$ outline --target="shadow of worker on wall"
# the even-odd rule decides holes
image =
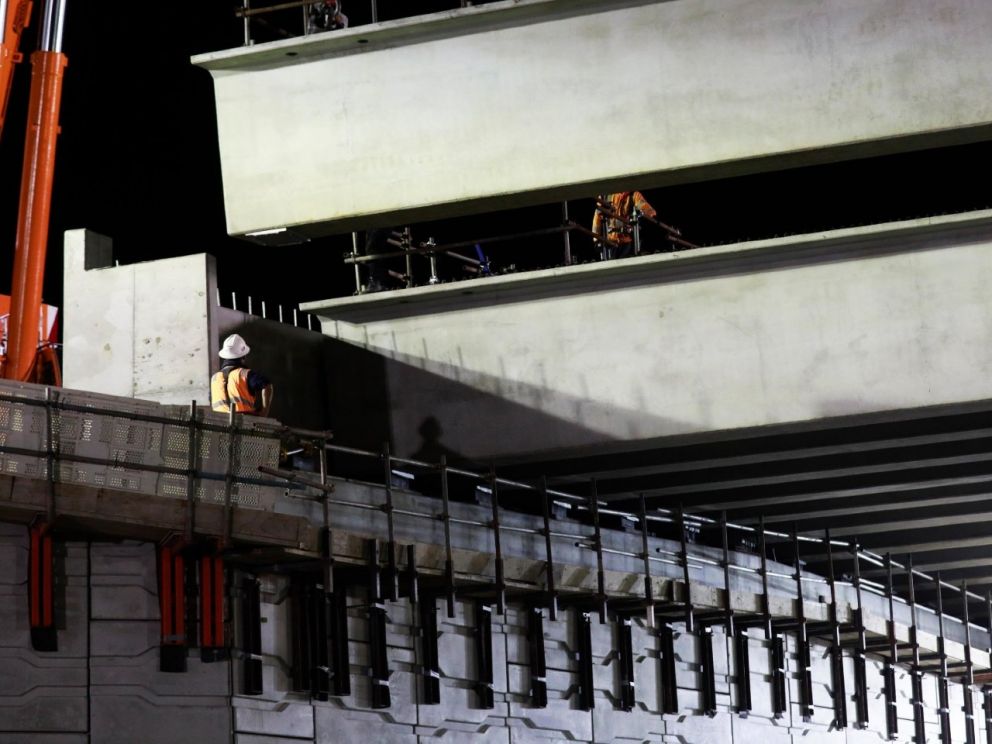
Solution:
[[[443,428],[436,417],[430,415],[420,423],[417,431],[421,438],[420,447],[410,455],[412,459],[438,466],[443,456],[447,465],[477,472],[484,472],[480,466],[444,444],[442,440]],[[448,473],[448,493],[451,500],[466,502],[476,501],[475,490],[480,481],[455,474]],[[416,474],[415,481],[416,490],[427,495],[440,497],[442,492],[442,479],[440,473],[434,470],[428,471],[424,470]]]

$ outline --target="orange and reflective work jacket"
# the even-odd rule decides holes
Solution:
[[[608,195],[606,199],[616,216],[607,217],[597,208],[594,213],[592,225],[592,231],[598,236],[602,234],[602,220],[606,218],[606,239],[610,242],[616,244],[626,244],[632,242],[632,228],[617,217],[628,220],[632,220],[634,207],[648,218],[655,218],[657,214],[656,210],[650,205],[639,191],[632,192],[621,192]]]
[[[248,384],[249,369],[242,367],[227,370],[223,370],[214,374],[211,379],[211,398],[212,410],[216,412],[229,412],[231,402],[235,406],[234,411],[240,413],[257,413],[259,402],[255,395],[251,393]]]

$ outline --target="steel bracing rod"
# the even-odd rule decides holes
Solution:
[[[229,546],[231,538],[233,513],[232,508],[232,500],[234,480],[234,466],[236,446],[235,408],[232,404],[229,409],[229,426],[227,456],[227,465],[225,479],[223,539],[222,544],[225,548]]]
[[[197,444],[197,428],[196,424],[197,414],[197,403],[194,399],[190,405],[190,416],[188,425],[187,440],[188,453],[187,464],[187,477],[186,488],[187,494],[185,536],[187,543],[192,542],[195,528],[196,482],[196,462],[198,449]]]
[[[692,602],[690,576],[689,575],[689,560],[686,536],[686,529],[684,517],[684,512],[680,504],[678,512],[679,537],[681,550],[680,555],[680,559],[683,572],[685,623],[686,632],[692,634],[695,630],[695,620]]]
[[[607,611],[607,601],[604,562],[603,557],[604,551],[603,547],[598,502],[596,482],[594,478],[590,483],[589,506],[593,521],[594,533],[593,537],[597,561],[597,592],[596,599],[600,624],[606,623]]]
[[[898,661],[898,645],[896,637],[896,632],[894,611],[892,561],[888,552],[885,556],[885,564],[887,580],[886,585],[886,593],[888,601],[888,613],[887,632],[889,656],[884,662],[883,670],[886,722],[887,735],[890,740],[898,739],[898,726],[897,695],[895,687],[895,665]]]
[[[505,614],[506,598],[506,589],[503,556],[501,542],[500,512],[498,483],[494,467],[492,467],[490,481],[492,517],[491,527],[493,532],[495,555],[495,580],[497,613],[501,616]]]
[[[973,662],[971,656],[971,630],[969,620],[969,603],[967,589],[967,581],[962,581],[962,621],[965,632],[964,657],[965,665],[965,674],[962,681],[965,720],[966,744],[976,744],[974,725],[973,692],[972,688],[974,684]]]
[[[771,640],[773,633],[772,620],[770,608],[770,600],[768,586],[767,551],[764,527],[764,521],[763,516],[760,516],[758,534],[760,561],[760,566],[759,571],[762,585],[761,606],[764,633],[766,640]]]
[[[646,614],[646,621],[648,629],[654,629],[656,626],[654,592],[650,561],[651,557],[649,550],[648,525],[646,511],[646,504],[645,497],[641,493],[640,502],[642,552],[644,571],[644,595]]]
[[[984,708],[986,735],[987,744],[992,744],[992,686],[985,684],[982,689],[984,702]],[[990,645],[988,650],[990,655],[992,655],[992,588],[986,591],[985,603],[987,615],[987,629]]]
[[[910,612],[911,616],[909,633],[912,656],[911,678],[912,684],[912,698],[914,725],[914,744],[925,744],[926,739],[922,679],[923,672],[920,667],[920,649],[918,637],[917,614],[917,608],[915,599],[914,574],[912,567],[912,556],[908,555],[906,563],[908,567],[907,574]]]
[[[334,593],[334,564],[333,533],[330,516],[328,491],[322,490],[321,506],[323,526],[321,546],[324,591],[328,596]],[[326,449],[319,447],[318,453],[319,477],[324,490],[328,487],[327,479],[328,475]]]
[[[856,604],[855,617],[855,628],[857,636],[854,661],[855,675],[855,704],[857,717],[856,726],[861,729],[867,728],[869,722],[868,709],[868,697],[866,673],[866,632],[864,622],[862,596],[862,579],[860,573],[860,550],[857,543],[851,543],[850,550],[853,560],[853,585],[855,589]]]
[[[732,602],[731,587],[729,539],[726,518],[726,512],[722,512],[721,517],[722,557],[721,565],[722,564],[724,583],[724,624],[728,637],[734,637],[734,616]]]
[[[844,676],[843,651],[841,640],[841,625],[839,619],[837,600],[834,561],[829,529],[824,531],[827,551],[828,579],[830,590],[830,602],[829,613],[832,632],[830,653],[831,657],[831,673],[833,690],[834,726],[839,729],[846,728],[848,723],[846,704],[847,700],[846,683]]]
[[[558,600],[555,586],[554,563],[552,544],[552,535],[550,523],[551,515],[551,507],[550,498],[547,493],[547,479],[542,477],[542,490],[543,530],[545,542],[545,577],[549,614],[551,621],[556,621],[558,614]]]
[[[746,627],[740,626],[735,628],[731,586],[729,538],[726,517],[726,512],[721,512],[722,562],[724,581],[724,624],[727,637],[734,641],[735,681],[737,693],[737,713],[745,718],[751,709],[751,702],[748,637]]]
[[[46,431],[45,438],[47,481],[48,485],[47,504],[47,518],[49,523],[54,523],[56,515],[56,492],[55,488],[58,480],[59,459],[61,452],[61,436],[56,434],[52,404],[54,397],[50,387],[45,387],[45,394]]]
[[[420,590],[420,577],[416,560],[416,544],[409,544],[406,546],[407,558],[406,556],[407,597],[411,603],[416,604],[419,602]]]
[[[944,620],[940,574],[939,570],[935,575],[937,598],[938,630],[938,637],[937,641],[939,660],[938,696],[939,700],[939,716],[942,742],[951,742],[950,729],[948,683],[947,676],[948,672],[944,630]]]
[[[787,708],[786,695],[785,661],[784,640],[775,628],[772,620],[768,587],[767,550],[763,516],[759,516],[758,536],[759,540],[760,562],[760,572],[762,584],[762,595],[761,604],[765,637],[769,645],[771,675],[770,680],[771,684],[773,717],[777,719],[782,718]]]
[[[446,613],[449,619],[455,618],[455,599],[456,593],[454,577],[454,566],[451,541],[451,523],[448,476],[447,461],[446,456],[442,454],[440,464],[441,489],[442,501],[442,512],[439,518],[442,522],[444,530],[445,564],[444,568],[445,582]]]
[[[457,249],[479,245],[515,240],[522,238],[561,233],[570,231],[579,227],[572,222],[558,226],[504,235],[457,242],[448,244],[411,246],[405,249],[366,255],[345,254],[344,263],[349,264],[369,263],[396,257],[416,255],[447,254],[469,263],[479,264],[476,260],[451,252]]]
[[[392,704],[389,683],[390,671],[388,665],[386,625],[386,611],[382,595],[379,545],[376,539],[367,540],[368,563],[367,568],[367,597],[369,660],[369,673],[371,685],[371,708],[376,709],[388,708]]]
[[[385,442],[383,448],[384,484],[384,502],[380,508],[386,514],[387,537],[387,569],[388,579],[383,597],[390,601],[396,601],[398,596],[398,574],[396,558],[395,528],[393,494],[392,489],[392,462],[389,443]]]
[[[796,531],[793,542],[795,578],[797,592],[796,611],[797,660],[799,665],[800,701],[802,719],[807,722],[811,720],[814,712],[813,703],[810,643],[808,633],[804,602],[804,594],[798,535]]]

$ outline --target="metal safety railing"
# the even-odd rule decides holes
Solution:
[[[293,0],[260,6],[252,7],[251,0],[241,0],[242,5],[234,10],[235,17],[242,19],[243,27],[244,45],[249,46],[253,44],[251,20],[264,25],[275,34],[287,38],[330,30],[356,24],[346,16],[335,25],[330,27],[314,26],[311,10],[327,5],[333,6],[336,13],[343,13],[342,2],[338,0],[326,3],[322,0]],[[302,31],[296,34],[267,19],[269,15],[295,10],[302,9]],[[377,0],[368,0],[367,5],[356,1],[354,5],[358,7],[367,7],[367,17],[362,10],[363,19],[367,18],[369,23],[378,23],[380,19]],[[473,5],[472,0],[451,0],[451,8],[467,8]]]
[[[774,654],[784,655],[782,632],[791,632],[797,637],[801,712],[808,721],[813,713],[811,637],[829,639],[833,686],[844,690],[843,648],[854,648],[856,726],[867,726],[869,691],[864,658],[871,652],[884,659],[886,711],[895,710],[894,665],[900,662],[900,652],[909,652],[908,663],[917,682],[924,671],[935,671],[944,697],[949,679],[959,674],[963,684],[974,684],[974,668],[968,607],[971,600],[983,603],[989,614],[988,638],[992,640],[992,590],[984,598],[967,590],[966,582],[959,586],[913,568],[910,555],[905,565],[851,542],[832,539],[828,529],[822,536],[766,529],[762,518],[756,526],[731,523],[724,512],[718,520],[681,509],[648,508],[645,494],[630,494],[640,507],[634,511],[618,509],[598,497],[594,480],[586,497],[547,486],[546,478],[535,484],[498,476],[494,467],[484,473],[450,465],[443,456],[437,463],[392,455],[387,445],[379,452],[321,442],[321,450],[377,461],[382,465],[383,502],[374,504],[332,497],[334,477],[321,465],[321,480],[316,483],[304,475],[273,469],[265,473],[317,489],[324,506],[325,531],[332,531],[328,506],[383,513],[386,524],[386,600],[396,601],[398,569],[395,521],[397,515],[444,524],[443,591],[449,616],[453,616],[456,597],[465,589],[478,598],[479,584],[460,586],[455,579],[451,524],[485,528],[492,533],[494,552],[492,583],[486,588],[500,615],[505,611],[509,587],[505,574],[501,534],[520,533],[543,539],[545,568],[542,606],[556,619],[560,601],[592,609],[604,623],[608,615],[623,616],[644,613],[647,625],[665,635],[674,621],[683,623],[686,631],[708,639],[714,626],[721,626],[733,639],[738,668],[748,668],[747,628],[760,627]],[[597,589],[590,594],[562,593],[555,585],[556,568],[560,565],[553,546],[562,543],[594,553]],[[423,511],[395,506],[393,480],[400,467],[439,477],[440,510]],[[489,497],[490,519],[469,519],[453,516],[450,506],[450,479],[467,479]],[[619,556],[642,562],[643,588],[639,599],[622,592],[609,595],[604,556]],[[945,646],[944,590],[960,596],[965,647],[963,664],[951,665]],[[530,493],[539,499],[541,527],[524,527],[505,523],[501,491]],[[694,573],[714,569],[723,572],[722,608],[698,608],[693,600]],[[743,613],[732,605],[732,575],[747,574],[761,581],[759,612]],[[641,551],[609,547],[601,521],[607,517],[639,526]],[[665,599],[654,596],[655,564],[674,566],[682,572],[682,596]],[[865,623],[865,593],[881,598],[887,611],[885,638],[872,641]],[[772,614],[769,578],[793,581],[793,615],[786,618]],[[790,542],[793,560],[791,573],[769,569],[767,540]],[[805,613],[809,585],[828,586],[827,621],[816,621]],[[757,548],[758,567],[732,561],[730,534],[745,535]],[[804,572],[800,549],[805,545],[826,551],[827,576],[821,577]],[[773,709],[781,716],[787,708],[784,662],[772,664]],[[936,619],[938,652],[922,654],[918,630],[924,613]],[[750,710],[750,680],[745,673],[735,676],[740,714]],[[679,549],[651,545],[655,535],[651,525],[674,529]],[[917,580],[931,584],[936,590],[936,608],[929,608],[916,602]],[[562,508],[573,513],[590,531],[558,526],[553,514]],[[909,644],[900,640],[896,633],[896,605],[908,609]],[[877,583],[861,576],[862,561],[886,570],[886,581]],[[851,577],[837,578],[835,548],[843,551],[851,565]],[[900,597],[893,588],[893,570],[903,571],[908,580],[908,598]],[[716,712],[715,681],[703,682],[706,712]],[[717,545],[693,548],[692,535],[716,531]],[[835,695],[835,724],[846,727],[845,695]],[[853,595],[848,616],[843,618],[837,598],[841,586]],[[887,714],[887,728],[893,736],[899,721],[893,714]],[[941,726],[948,726],[946,705],[941,707]],[[922,709],[917,706],[915,725],[922,725]]]
[[[389,269],[378,272],[384,277],[388,275],[399,282],[406,288],[417,286],[413,262],[414,258],[426,259],[428,270],[426,284],[433,285],[442,282],[439,272],[439,259],[449,259],[458,264],[462,273],[455,279],[493,275],[494,271],[490,257],[485,253],[483,247],[530,238],[561,235],[562,239],[561,266],[569,266],[575,262],[571,239],[572,232],[589,238],[600,247],[598,260],[608,260],[617,257],[604,227],[600,234],[569,218],[569,202],[565,201],[561,205],[561,223],[552,226],[438,244],[432,236],[420,242],[414,240],[409,227],[390,232],[385,242],[393,250],[379,250],[360,252],[358,234],[352,234],[352,251],[344,256],[344,264],[354,266],[355,295],[379,289],[373,282],[363,283],[360,266],[372,267],[379,262],[402,258],[405,262],[404,271],[399,272]],[[682,238],[678,229],[637,212],[630,218],[618,215],[608,203],[597,200],[597,208],[612,221],[623,223],[633,236],[633,256],[642,254],[641,222],[646,221],[656,225],[664,232],[666,241],[673,251],[699,247]],[[465,254],[464,249],[474,250],[475,256]]]

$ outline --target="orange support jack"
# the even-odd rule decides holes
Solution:
[[[3,378],[25,381],[41,381],[42,368],[55,356],[49,351],[42,360],[39,351],[39,320],[47,247],[53,178],[63,75],[68,59],[60,52],[64,6],[59,0],[46,1],[41,48],[32,54],[32,82],[29,103],[29,115],[23,164],[11,299],[8,352],[3,371]]]
[[[213,662],[227,658],[224,627],[224,569],[222,556],[216,554],[205,554],[200,557],[199,565],[200,571],[199,593],[200,603],[200,638],[201,660],[205,662]]]
[[[160,672],[185,672],[187,653],[186,618],[185,560],[182,552],[185,546],[181,538],[171,538],[159,546],[158,559],[159,596],[161,617],[160,654]]]
[[[33,650],[47,652],[57,652],[57,637],[54,608],[54,595],[53,544],[50,524],[39,517],[29,527],[29,595],[30,635]]]

